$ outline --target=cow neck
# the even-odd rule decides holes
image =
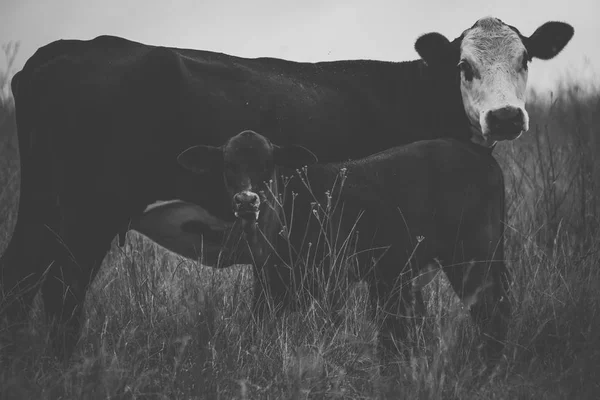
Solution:
[[[495,142],[492,146],[488,147],[475,143],[471,141],[466,141],[468,147],[470,148],[476,153],[480,155],[488,156],[492,156],[493,155],[493,151],[496,146],[497,142]]]
[[[394,114],[395,121],[394,126],[408,138],[407,143],[413,141],[447,137],[470,140],[469,122],[464,110],[460,89],[460,82],[458,73],[450,66],[436,68],[428,66],[421,60],[398,62],[393,82],[394,88],[394,97],[393,102],[398,112]],[[410,93],[412,97],[406,95]]]

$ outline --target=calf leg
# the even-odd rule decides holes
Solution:
[[[254,279],[253,286],[252,313],[254,317],[257,321],[263,321],[268,310],[270,297],[269,292],[266,287],[267,283],[264,274],[265,272],[253,265],[253,275]]]
[[[504,347],[511,311],[511,306],[509,300],[509,288],[510,276],[503,259],[503,249],[501,243],[495,251],[481,251],[487,249],[488,243],[482,244],[480,238],[464,241],[459,256],[454,257],[457,261],[451,264],[445,262],[443,269],[457,295],[469,307],[472,318],[479,327],[483,342],[481,349],[483,358],[490,366],[495,365],[500,358]]]
[[[291,274],[288,267],[276,264],[269,261],[258,267],[253,264],[253,275],[254,279],[253,290],[253,299],[252,312],[258,320],[263,320],[269,311],[281,312],[290,308],[291,304],[291,296],[293,291]]]
[[[377,271],[374,277],[368,278],[369,291],[372,304],[377,305],[380,309],[380,345],[384,353],[405,350],[409,347],[406,342],[408,338],[409,326],[412,320],[412,294],[409,275],[410,269],[400,274],[393,274],[393,270],[378,267],[381,271]]]

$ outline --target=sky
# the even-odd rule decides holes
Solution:
[[[600,84],[600,25],[596,20],[600,14],[600,0],[506,0],[495,2],[484,2],[480,0],[364,0],[360,1],[350,0],[242,0],[178,0],[157,2],[153,0],[0,0],[0,44],[19,40],[20,47],[14,67],[18,71],[37,48],[57,39],[88,39],[105,34],[116,35],[147,44],[216,51],[244,57],[273,57],[309,62],[349,59],[373,59],[389,61],[404,61],[419,58],[414,49],[414,42],[421,34],[434,31],[442,33],[452,40],[483,16],[495,16],[516,27],[526,36],[531,35],[537,27],[549,20],[565,21],[574,26],[576,34],[562,53],[550,61],[534,60],[530,68],[530,85],[549,91],[556,79],[567,74],[586,83]],[[0,69],[4,61],[0,55]]]

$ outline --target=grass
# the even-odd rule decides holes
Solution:
[[[280,318],[269,317],[263,326],[250,315],[252,271],[243,266],[220,270],[206,268],[175,256],[132,231],[124,248],[113,247],[86,298],[86,319],[74,360],[68,365],[58,364],[48,355],[46,330],[39,299],[27,334],[23,336],[24,350],[19,359],[9,364],[0,359],[0,399],[112,399],[323,398],[356,399],[375,398],[450,399],[593,399],[600,398],[600,234],[598,230],[600,183],[600,93],[584,93],[574,82],[565,82],[549,100],[534,92],[528,105],[531,118],[531,131],[515,142],[499,144],[494,152],[505,172],[507,197],[506,259],[514,279],[512,297],[514,310],[504,360],[491,378],[481,382],[473,373],[475,328],[441,273],[424,291],[429,314],[411,357],[393,360],[380,371],[375,349],[377,327],[366,311],[366,292],[361,285],[351,292],[343,325],[331,326],[315,304],[310,309]],[[14,225],[19,183],[16,134],[12,102],[2,102],[0,123],[0,252],[8,242]]]

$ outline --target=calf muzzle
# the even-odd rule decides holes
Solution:
[[[234,195],[233,200],[234,214],[236,218],[240,218],[246,220],[257,220],[259,215],[260,197],[256,193],[249,191],[243,191]]]

